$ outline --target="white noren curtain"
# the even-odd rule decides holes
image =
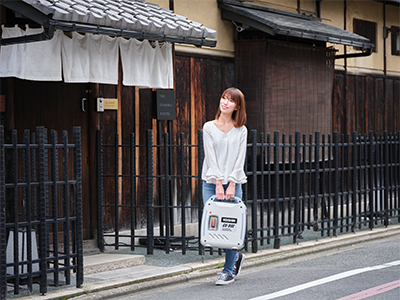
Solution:
[[[103,35],[86,34],[82,35],[73,31],[72,37],[65,36],[62,31],[56,30],[54,37],[47,41],[1,46],[0,51],[0,77],[16,77],[21,79],[41,81],[63,81],[71,83],[92,82],[117,85],[118,81],[118,56],[120,52],[123,72],[123,85],[151,88],[173,88],[173,73],[172,46],[169,42],[161,46],[156,42],[153,47],[148,40],[141,42],[135,39],[115,38]],[[2,38],[15,37],[40,33],[43,29],[28,29],[24,31],[17,27],[9,28],[3,26]]]

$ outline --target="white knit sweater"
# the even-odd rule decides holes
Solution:
[[[248,131],[245,125],[239,128],[234,127],[231,131],[226,134],[216,127],[213,120],[204,124],[203,129],[203,134],[205,158],[204,160],[202,172],[202,179],[209,183],[216,183],[216,180],[222,180],[222,184],[228,184],[230,181],[241,184],[247,182],[247,178],[244,172],[244,164],[247,146],[247,135]]]

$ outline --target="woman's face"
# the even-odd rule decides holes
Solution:
[[[220,100],[220,107],[221,113],[225,114],[229,114],[231,115],[237,108],[236,102],[233,100],[229,94],[225,94]]]

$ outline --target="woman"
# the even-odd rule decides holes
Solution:
[[[244,165],[247,143],[247,129],[245,125],[246,121],[245,99],[243,94],[238,88],[228,88],[223,93],[220,99],[219,108],[214,120],[204,123],[203,130],[204,146],[205,156],[202,173],[203,185],[203,199],[204,203],[214,194],[218,200],[230,199],[235,196],[242,199],[242,189],[241,184],[246,183],[247,178],[244,172]],[[243,262],[245,258],[243,254],[231,249],[224,249],[225,255],[225,261],[224,268],[220,277],[216,282],[216,285],[223,285],[232,283],[239,274]]]

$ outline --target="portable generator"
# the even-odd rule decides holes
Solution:
[[[204,206],[201,225],[201,233],[200,242],[205,247],[215,247],[225,249],[239,250],[243,248],[246,228],[246,205],[237,197],[222,201],[217,199],[215,195],[208,199]]]

